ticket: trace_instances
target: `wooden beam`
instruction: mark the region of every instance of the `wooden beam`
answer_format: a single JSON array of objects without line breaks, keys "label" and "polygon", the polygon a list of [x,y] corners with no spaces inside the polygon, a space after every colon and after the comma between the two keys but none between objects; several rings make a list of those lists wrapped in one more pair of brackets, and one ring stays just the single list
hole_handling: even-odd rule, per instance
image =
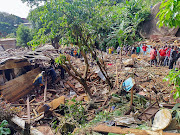
[{"label": "wooden beam", "polygon": [[2,91],[2,94],[5,99],[9,101],[15,101],[22,97],[26,95],[34,88],[33,85],[33,81],[37,75],[41,72],[40,68],[35,68],[37,69],[34,69],[16,78],[5,83],[4,85],[0,86],[0,91]]},{"label": "wooden beam", "polygon": [[162,132],[158,132],[147,130],[136,129],[128,128],[124,128],[113,126],[108,126],[101,124],[103,125],[99,125],[93,128],[92,130],[96,132],[110,133],[121,134],[129,134],[131,133],[137,135],[180,135],[180,133],[172,133]]}]

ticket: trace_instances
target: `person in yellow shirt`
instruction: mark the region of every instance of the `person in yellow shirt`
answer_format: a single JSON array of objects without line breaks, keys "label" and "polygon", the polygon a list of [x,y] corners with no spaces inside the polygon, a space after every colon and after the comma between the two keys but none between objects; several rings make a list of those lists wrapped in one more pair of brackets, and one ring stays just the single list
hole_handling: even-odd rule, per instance
[{"label": "person in yellow shirt", "polygon": [[112,52],[112,50],[110,46],[109,48],[109,54],[113,53]]}]

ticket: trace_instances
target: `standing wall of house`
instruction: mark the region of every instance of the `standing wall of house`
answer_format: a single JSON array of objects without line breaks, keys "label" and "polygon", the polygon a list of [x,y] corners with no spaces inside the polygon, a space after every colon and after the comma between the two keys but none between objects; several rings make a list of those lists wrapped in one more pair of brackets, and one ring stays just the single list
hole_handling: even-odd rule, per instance
[{"label": "standing wall of house", "polygon": [[7,39],[0,39],[0,45],[6,50],[11,48],[15,49],[16,47],[16,39],[14,38],[9,38]]}]

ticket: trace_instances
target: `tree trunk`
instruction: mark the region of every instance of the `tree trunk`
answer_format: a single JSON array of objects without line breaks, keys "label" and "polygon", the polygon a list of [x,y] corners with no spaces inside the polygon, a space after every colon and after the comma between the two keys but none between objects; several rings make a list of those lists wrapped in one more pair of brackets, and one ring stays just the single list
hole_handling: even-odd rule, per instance
[{"label": "tree trunk", "polygon": [[53,39],[51,39],[51,43],[54,48],[55,48],[55,44]]},{"label": "tree trunk", "polygon": [[56,37],[54,40],[55,45],[55,49],[58,49],[59,47],[59,39]]},{"label": "tree trunk", "polygon": [[87,95],[89,99],[92,99],[92,95],[90,89],[87,84],[85,80],[84,79],[79,82],[83,85],[83,86]]},{"label": "tree trunk", "polygon": [[[111,87],[109,88],[113,88],[113,87],[112,83],[111,83],[109,78],[106,72],[106,75],[104,72],[106,71],[103,71],[102,67],[99,61],[97,61],[97,65],[98,65],[100,70],[105,77],[106,79],[106,83]],[[104,70],[105,70],[105,69],[104,68]]]}]

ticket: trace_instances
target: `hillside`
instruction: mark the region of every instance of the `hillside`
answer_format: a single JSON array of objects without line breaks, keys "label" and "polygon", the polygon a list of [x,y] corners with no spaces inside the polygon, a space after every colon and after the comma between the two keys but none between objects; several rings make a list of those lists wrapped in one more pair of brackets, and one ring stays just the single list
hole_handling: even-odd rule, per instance
[{"label": "hillside", "polygon": [[4,37],[11,33],[15,33],[17,28],[20,23],[23,23],[23,19],[17,16],[3,12],[0,12],[0,37]]}]

